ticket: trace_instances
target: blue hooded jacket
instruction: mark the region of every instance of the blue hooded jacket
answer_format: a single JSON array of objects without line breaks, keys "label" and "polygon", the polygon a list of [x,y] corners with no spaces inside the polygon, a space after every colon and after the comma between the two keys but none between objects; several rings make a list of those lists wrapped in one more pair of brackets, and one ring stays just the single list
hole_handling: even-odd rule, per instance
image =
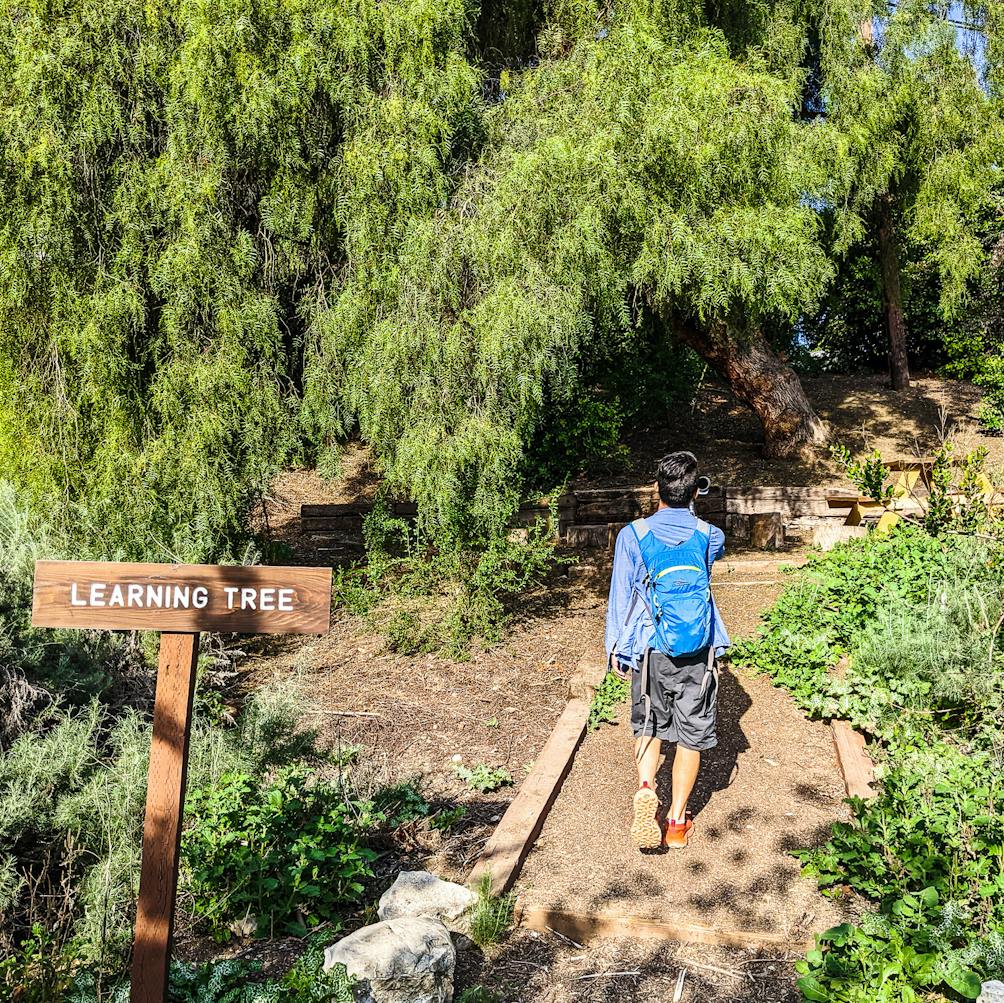
[{"label": "blue hooded jacket", "polygon": [[[620,531],[616,542],[606,624],[606,651],[609,656],[618,640],[622,638],[621,650],[616,653],[623,664],[639,665],[646,648],[650,647],[654,631],[646,603],[638,601],[631,605],[636,588],[640,589],[645,576],[645,568],[635,534],[629,525]],[[676,546],[691,536],[697,528],[698,518],[689,508],[668,507],[660,509],[646,519],[649,529],[658,540],[670,546]],[[712,644],[719,655],[732,644],[716,605],[712,599]],[[725,533],[711,525],[710,564],[724,555]],[[624,624],[630,610],[632,622]]]}]

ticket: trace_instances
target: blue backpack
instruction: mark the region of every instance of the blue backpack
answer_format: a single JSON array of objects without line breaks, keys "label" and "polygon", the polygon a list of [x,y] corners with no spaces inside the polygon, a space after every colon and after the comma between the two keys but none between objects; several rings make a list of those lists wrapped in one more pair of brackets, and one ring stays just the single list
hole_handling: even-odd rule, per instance
[{"label": "blue backpack", "polygon": [[695,531],[688,539],[675,546],[670,546],[656,539],[645,519],[638,519],[630,524],[639,546],[646,573],[642,586],[643,598],[647,605],[654,629],[652,647],[666,655],[679,656],[694,654],[710,646],[712,635],[712,611],[710,566],[711,528],[705,521],[699,519]]}]

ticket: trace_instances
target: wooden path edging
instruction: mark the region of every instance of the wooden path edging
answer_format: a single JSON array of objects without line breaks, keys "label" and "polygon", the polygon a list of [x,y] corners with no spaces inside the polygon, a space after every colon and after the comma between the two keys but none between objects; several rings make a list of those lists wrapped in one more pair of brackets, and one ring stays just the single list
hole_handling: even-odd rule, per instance
[{"label": "wooden path edging", "polygon": [[468,884],[476,887],[488,874],[491,879],[491,894],[502,895],[511,887],[536,839],[570,769],[575,752],[584,737],[593,693],[602,680],[606,670],[606,662],[602,656],[591,651],[581,657],[569,684],[570,698],[523,784],[501,819],[469,876]]},{"label": "wooden path edging", "polygon": [[524,928],[541,932],[555,932],[579,944],[598,937],[623,937],[670,940],[679,942],[742,948],[769,948],[795,951],[803,953],[813,946],[813,938],[798,940],[781,933],[745,931],[728,931],[691,924],[666,922],[606,913],[582,913],[544,907],[523,907],[517,906],[519,922]]},{"label": "wooden path edging", "polygon": [[874,788],[874,764],[866,750],[864,737],[844,721],[832,720],[831,727],[838,762],[848,796],[866,799],[873,797],[877,794]]}]

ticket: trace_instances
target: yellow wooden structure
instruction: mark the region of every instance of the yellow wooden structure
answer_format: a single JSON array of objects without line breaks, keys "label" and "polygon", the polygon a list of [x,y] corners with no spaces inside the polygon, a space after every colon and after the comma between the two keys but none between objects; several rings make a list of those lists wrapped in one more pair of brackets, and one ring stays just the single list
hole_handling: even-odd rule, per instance
[{"label": "yellow wooden structure", "polygon": [[[930,491],[933,460],[924,458],[906,460],[896,460],[887,464],[888,469],[894,474],[891,497],[883,503],[865,496],[830,494],[827,499],[830,506],[840,508],[850,506],[844,525],[857,526],[867,521],[876,521],[875,532],[885,533],[898,523],[904,514],[921,515],[925,514],[925,507],[918,496],[920,490]],[[985,502],[992,508],[1004,508],[1004,497],[985,473],[979,473],[978,480]],[[949,493],[954,496],[961,496],[962,492],[956,490]]]},{"label": "yellow wooden structure", "polygon": [[922,514],[924,509],[916,497],[917,488],[929,489],[933,460],[926,458],[895,460],[886,465],[894,475],[892,486],[892,495],[888,502],[880,502],[865,496],[833,496],[829,499],[831,506],[838,507],[850,504],[850,511],[845,520],[845,525],[857,526],[868,520],[877,520],[875,530],[879,533],[886,533],[900,520],[903,513]]}]

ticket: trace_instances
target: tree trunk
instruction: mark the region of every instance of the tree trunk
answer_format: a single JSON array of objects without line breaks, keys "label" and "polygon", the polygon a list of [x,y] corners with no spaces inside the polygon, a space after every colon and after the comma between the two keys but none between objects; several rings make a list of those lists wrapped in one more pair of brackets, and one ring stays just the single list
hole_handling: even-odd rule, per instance
[{"label": "tree trunk", "polygon": [[752,408],[760,420],[764,431],[766,456],[780,458],[807,457],[815,446],[827,442],[827,428],[815,413],[796,375],[771,348],[759,329],[741,336],[720,323],[707,330],[699,330],[692,325],[676,322],[670,327],[676,338],[694,349],[727,381],[734,394]]},{"label": "tree trunk", "polygon": [[892,206],[893,197],[887,194],[879,198],[877,207],[878,219],[878,240],[888,341],[888,354],[891,389],[902,390],[910,387],[910,377],[907,353],[907,334],[902,305],[899,266]]}]

